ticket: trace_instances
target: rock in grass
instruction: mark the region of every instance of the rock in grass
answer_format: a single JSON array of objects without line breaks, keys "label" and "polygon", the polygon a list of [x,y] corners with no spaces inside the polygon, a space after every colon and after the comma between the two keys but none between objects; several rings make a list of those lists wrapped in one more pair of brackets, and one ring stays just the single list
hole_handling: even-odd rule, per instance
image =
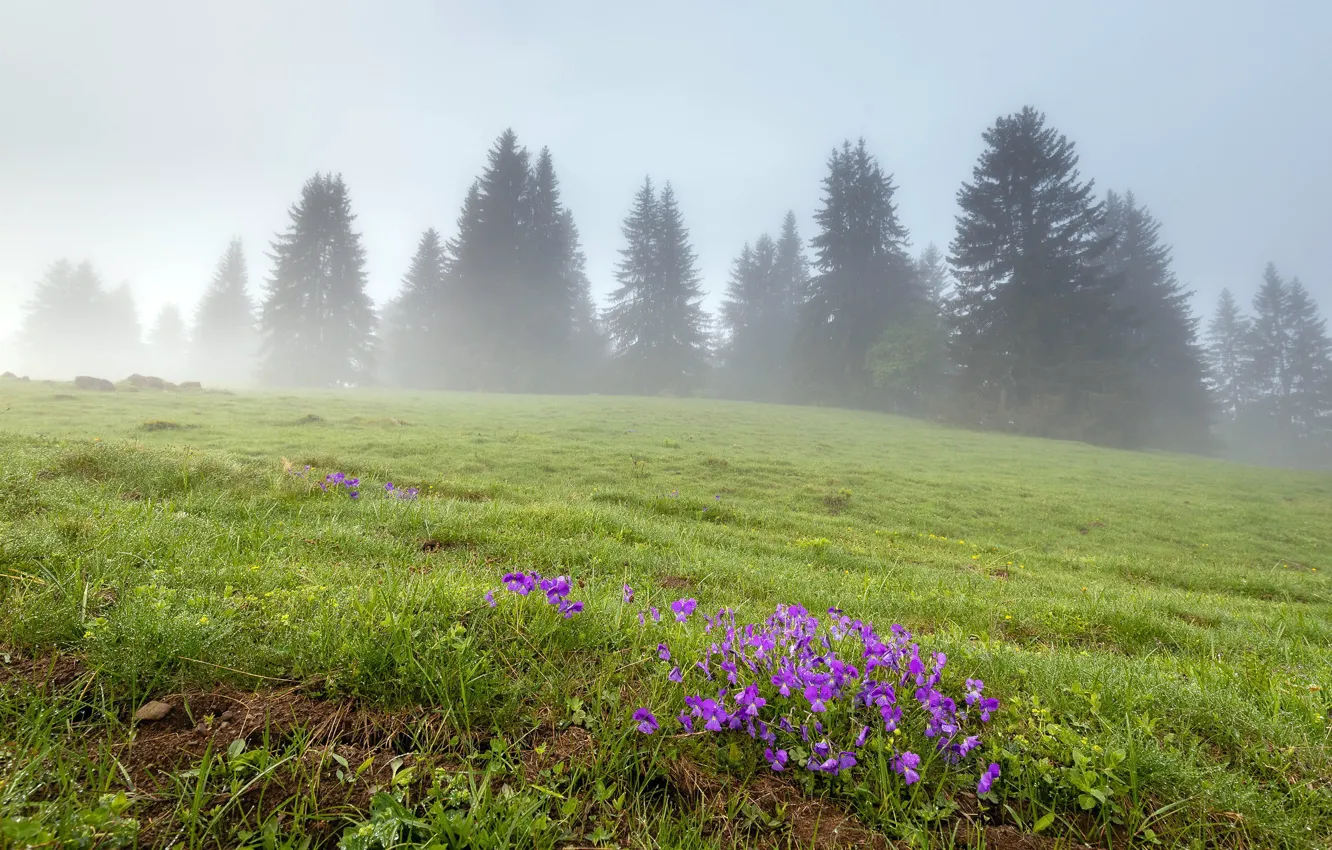
[{"label": "rock in grass", "polygon": [[163,719],[170,713],[173,707],[170,703],[154,700],[145,704],[136,711],[134,718],[139,721],[149,722]]},{"label": "rock in grass", "polygon": [[179,388],[183,391],[197,391],[202,390],[202,386],[200,382],[196,381],[188,381],[180,383]]},{"label": "rock in grass", "polygon": [[140,389],[154,389],[167,391],[176,389],[175,385],[159,377],[153,376],[147,376],[136,373],[131,375],[126,379],[129,384]]},{"label": "rock in grass", "polygon": [[89,376],[76,376],[74,382],[76,387],[83,390],[110,392],[116,391],[113,383],[105,379]]}]

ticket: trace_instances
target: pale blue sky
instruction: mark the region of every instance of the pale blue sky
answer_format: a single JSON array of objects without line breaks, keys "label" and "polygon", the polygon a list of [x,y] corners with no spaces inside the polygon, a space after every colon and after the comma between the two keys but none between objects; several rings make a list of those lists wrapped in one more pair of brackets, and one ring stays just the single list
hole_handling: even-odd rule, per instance
[{"label": "pale blue sky", "polygon": [[369,257],[372,295],[380,302],[394,292],[421,229],[433,225],[450,236],[459,205],[493,138],[509,125],[530,148],[548,145],[582,233],[597,294],[609,288],[622,217],[643,174],[674,182],[715,306],[737,249],[794,209],[808,237],[827,152],[844,138],[863,135],[899,185],[900,212],[917,248],[951,239],[957,186],[971,174],[984,130],[996,116],[1033,103],[1078,144],[1084,172],[1103,188],[1132,189],[1162,220],[1181,278],[1200,291],[1207,312],[1222,285],[1247,300],[1266,260],[1302,277],[1329,311],[1332,295],[1332,2],[1117,1],[1113,2],[605,2],[292,2],[288,0],[5,0],[0,57],[0,335],[13,329],[33,281],[58,256],[91,259],[109,283],[130,281],[145,321],[169,298],[191,310],[232,233],[245,238],[255,288],[268,269],[263,252],[305,179],[316,170],[341,170],[349,185]]}]

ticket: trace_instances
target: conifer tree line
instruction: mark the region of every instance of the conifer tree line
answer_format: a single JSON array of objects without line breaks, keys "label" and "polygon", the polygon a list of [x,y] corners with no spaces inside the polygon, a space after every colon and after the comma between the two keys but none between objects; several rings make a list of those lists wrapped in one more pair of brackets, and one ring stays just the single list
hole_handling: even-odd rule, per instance
[{"label": "conifer tree line", "polygon": [[508,129],[495,140],[447,235],[429,226],[420,235],[395,296],[377,311],[368,296],[365,258],[348,188],[339,174],[317,174],[307,181],[267,254],[268,271],[252,300],[244,247],[232,240],[190,322],[171,304],[153,322],[144,346],[128,288],[108,289],[89,266],[60,261],[47,270],[29,307],[23,338],[30,347],[75,335],[128,362],[146,350],[216,384],[253,380],[282,386],[391,385],[415,388],[511,392],[705,394],[745,400],[846,406],[926,416],[970,426],[1123,446],[1226,454],[1269,463],[1332,457],[1332,358],[1324,321],[1305,286],[1268,267],[1247,315],[1228,291],[1204,331],[1189,305],[1192,293],[1174,272],[1163,225],[1132,192],[1101,192],[1080,171],[1076,146],[1031,107],[999,118],[983,133],[984,151],[957,194],[956,230],[947,248],[914,245],[898,207],[896,179],[862,140],[845,142],[830,153],[807,245],[794,210],[773,218],[775,228],[738,247],[716,317],[702,309],[705,289],[686,219],[690,201],[648,175],[625,203],[619,253],[605,306],[596,305],[573,211],[563,204],[554,156],[546,147],[534,154]]}]

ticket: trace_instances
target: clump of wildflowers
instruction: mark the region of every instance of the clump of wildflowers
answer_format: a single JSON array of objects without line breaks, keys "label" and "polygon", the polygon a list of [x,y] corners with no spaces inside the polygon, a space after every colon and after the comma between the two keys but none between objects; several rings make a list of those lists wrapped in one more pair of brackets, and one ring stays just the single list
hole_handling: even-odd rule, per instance
[{"label": "clump of wildflowers", "polygon": [[[998,700],[984,695],[983,681],[967,678],[961,706],[940,688],[947,657],[942,653],[923,653],[904,627],[892,624],[887,634],[880,634],[871,623],[852,619],[833,607],[824,622],[799,605],[781,605],[764,622],[740,624],[729,608],[703,618],[703,631],[716,638],[692,664],[658,642],[657,657],[671,668],[667,680],[682,685],[684,707],[675,719],[686,732],[743,733],[764,745],[764,759],[775,772],[797,764],[812,772],[836,776],[857,766],[866,747],[888,753],[893,769],[907,785],[917,783],[932,762],[956,769],[982,747],[978,729],[999,709]],[[676,623],[692,628],[696,599],[680,599],[670,605]],[[902,746],[904,730],[923,735],[932,745],[922,754]],[[981,776],[977,793],[987,793],[1001,773],[998,764],[991,764]]]},{"label": "clump of wildflowers", "polygon": [[398,488],[391,482],[386,482],[384,488],[387,495],[403,501],[413,501],[417,499],[419,494],[419,489],[415,487],[402,488]]},{"label": "clump of wildflowers", "polygon": [[359,499],[359,489],[360,482],[359,478],[349,477],[341,472],[334,472],[327,475],[324,481],[318,485],[324,492],[341,490],[346,492],[350,499],[355,500]]},{"label": "clump of wildflowers", "polygon": [[[583,610],[584,606],[581,601],[571,601],[566,598],[573,588],[569,576],[559,576],[552,578],[543,578],[538,572],[534,571],[530,573],[518,572],[505,573],[501,580],[509,591],[518,595],[527,596],[539,587],[545,593],[547,603],[555,607],[564,618],[568,619]],[[487,604],[491,607],[495,607],[493,591],[488,591],[485,597]]]}]

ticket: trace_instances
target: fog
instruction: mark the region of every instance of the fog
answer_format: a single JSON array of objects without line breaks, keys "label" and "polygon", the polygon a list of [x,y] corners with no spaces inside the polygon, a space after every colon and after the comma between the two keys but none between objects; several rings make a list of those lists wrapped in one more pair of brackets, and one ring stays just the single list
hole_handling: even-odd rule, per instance
[{"label": "fog", "polygon": [[[913,256],[932,243],[945,252],[955,236],[959,186],[970,179],[995,119],[1033,105],[1077,146],[1081,176],[1095,180],[1096,192],[1129,190],[1155,217],[1196,316],[1209,318],[1224,287],[1247,309],[1269,262],[1301,282],[1325,312],[1332,304],[1332,116],[1330,95],[1332,6],[1319,2],[973,2],[952,4],[681,2],[666,7],[626,3],[280,2],[184,3],[150,0],[39,2],[8,2],[0,41],[0,349],[0,367],[63,380],[79,370],[158,372],[180,381],[210,370],[148,339],[165,306],[178,306],[188,327],[232,237],[245,245],[251,297],[258,301],[273,263],[265,254],[312,173],[337,173],[346,181],[365,258],[366,291],[381,312],[397,294],[425,228],[452,239],[465,196],[501,131],[512,127],[533,156],[548,146],[558,171],[561,201],[576,221],[592,297],[604,309],[624,242],[622,225],[645,174],[674,189],[695,252],[705,311],[718,315],[741,246],[777,229],[790,209],[806,242],[816,234],[830,149],[861,137],[897,187],[894,199]],[[115,362],[81,355],[74,339],[35,348],[16,339],[37,284],[59,258],[90,263],[107,291],[125,283],[133,293],[143,345]]]}]

